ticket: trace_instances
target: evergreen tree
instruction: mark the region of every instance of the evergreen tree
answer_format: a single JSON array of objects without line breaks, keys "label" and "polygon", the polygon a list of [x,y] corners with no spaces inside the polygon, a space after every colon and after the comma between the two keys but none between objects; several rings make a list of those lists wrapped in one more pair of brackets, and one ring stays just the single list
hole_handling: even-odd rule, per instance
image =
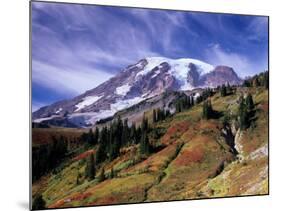
[{"label": "evergreen tree", "polygon": [[91,154],[88,159],[86,168],[85,169],[85,176],[91,180],[93,180],[94,179],[96,174],[95,159],[93,154]]},{"label": "evergreen tree", "polygon": [[239,123],[241,130],[245,130],[249,125],[249,121],[248,114],[247,106],[243,97],[242,97],[240,101],[239,108]]},{"label": "evergreen tree", "polygon": [[220,90],[221,94],[222,98],[223,97],[227,95],[226,85],[225,87],[224,83],[221,88],[221,92]]},{"label": "evergreen tree", "polygon": [[246,103],[248,111],[252,111],[253,110],[255,105],[254,104],[253,99],[251,94],[248,94],[246,98]]},{"label": "evergreen tree", "polygon": [[202,96],[198,96],[196,99],[196,104],[200,104],[198,103],[202,102],[203,99]]},{"label": "evergreen tree", "polygon": [[100,135],[99,146],[96,153],[96,163],[98,163],[98,164],[104,161],[105,159],[106,161],[107,155],[106,150],[108,143],[108,132],[107,127],[104,127],[102,130]]},{"label": "evergreen tree", "polygon": [[97,144],[99,139],[99,135],[100,131],[99,133],[99,129],[100,128],[96,127],[95,134],[95,144]]},{"label": "evergreen tree", "polygon": [[171,114],[169,109],[165,110],[165,118],[169,117]]},{"label": "evergreen tree", "polygon": [[136,131],[136,144],[138,144],[139,143],[141,139],[142,131],[141,126],[139,126]]},{"label": "evergreen tree", "polygon": [[32,176],[32,180],[34,181],[38,179],[43,175],[50,171],[55,169],[60,163],[63,158],[67,155],[69,142],[68,141],[66,137],[64,136],[56,137],[58,136],[53,136],[51,137],[52,141],[51,143],[45,144],[38,146],[33,146],[32,149],[32,169],[33,173]]},{"label": "evergreen tree", "polygon": [[156,113],[157,117],[157,121],[161,121],[162,119],[161,115],[161,111],[160,108],[157,108]]},{"label": "evergreen tree", "polygon": [[208,115],[211,117],[213,114],[213,110],[211,102],[211,100],[208,100]]},{"label": "evergreen tree", "polygon": [[149,140],[146,132],[145,131],[142,135],[140,145],[140,152],[141,154],[145,154],[145,155],[149,154],[150,150]]},{"label": "evergreen tree", "polygon": [[156,114],[157,112],[157,121],[161,121],[165,119],[165,116],[164,109],[162,109],[158,108]]},{"label": "evergreen tree", "polygon": [[128,119],[125,119],[123,124],[122,139],[121,144],[122,146],[126,146],[129,142],[129,137],[130,133],[129,135]]},{"label": "evergreen tree", "polygon": [[227,84],[226,89],[226,93],[228,93],[228,94],[232,92],[231,86],[230,85],[228,81]]},{"label": "evergreen tree", "polygon": [[134,122],[133,122],[131,127],[130,130],[130,143],[132,144],[136,144],[137,142],[137,135],[136,126]]},{"label": "evergreen tree", "polygon": [[181,102],[182,101],[178,100],[176,102],[176,111],[177,113],[182,112],[182,107]]},{"label": "evergreen tree", "polygon": [[190,97],[190,106],[193,106],[194,104],[194,99],[192,95]]},{"label": "evergreen tree", "polygon": [[113,168],[111,168],[109,177],[111,178],[111,179],[115,177],[115,173]]},{"label": "evergreen tree", "polygon": [[188,96],[186,96],[186,108],[190,108],[191,106],[190,97]]},{"label": "evergreen tree", "polygon": [[36,196],[35,197],[32,204],[32,209],[35,210],[41,210],[45,208],[46,204],[46,203],[41,194],[40,194]]},{"label": "evergreen tree", "polygon": [[144,114],[143,117],[141,125],[141,129],[142,133],[145,132],[149,131],[148,130],[148,121],[146,117],[145,116]]},{"label": "evergreen tree", "polygon": [[205,119],[209,119],[211,118],[213,114],[213,110],[212,108],[211,101],[209,100],[205,100],[207,101],[204,101],[202,109],[202,118]]},{"label": "evergreen tree", "polygon": [[254,76],[253,83],[254,88],[255,87],[259,87],[260,85],[260,81],[258,76],[256,76],[255,78]]},{"label": "evergreen tree", "polygon": [[112,139],[112,141],[110,145],[109,156],[110,161],[114,160],[117,156],[118,158],[120,148],[118,144],[117,145],[118,139],[118,137],[114,136]]},{"label": "evergreen tree", "polygon": [[88,140],[89,144],[94,145],[95,143],[95,138],[94,134],[92,130],[92,127],[89,131],[88,136]]},{"label": "evergreen tree", "polygon": [[249,80],[244,80],[243,85],[243,87],[251,87],[251,84]]},{"label": "evergreen tree", "polygon": [[116,122],[116,127],[114,127],[114,124],[113,126],[114,128],[113,128],[115,136],[116,136],[115,142],[117,151],[118,151],[118,155],[119,154],[119,150],[121,147],[122,143],[122,139],[123,125],[123,121],[122,121],[120,116],[118,116],[117,123]]},{"label": "evergreen tree", "polygon": [[80,135],[80,140],[84,143],[88,143],[88,134],[83,132],[81,136]]},{"label": "evergreen tree", "polygon": [[203,119],[207,119],[207,105],[206,101],[203,102],[202,111],[202,117]]}]

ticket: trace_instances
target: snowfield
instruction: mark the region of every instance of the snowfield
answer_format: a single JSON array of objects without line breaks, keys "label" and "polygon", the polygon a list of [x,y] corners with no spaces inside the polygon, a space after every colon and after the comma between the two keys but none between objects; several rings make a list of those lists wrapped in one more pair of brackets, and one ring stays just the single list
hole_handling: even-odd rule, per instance
[{"label": "snowfield", "polygon": [[80,103],[79,103],[76,105],[74,105],[78,108],[74,111],[76,112],[87,106],[88,106],[96,102],[104,96],[88,96],[84,98],[83,99]]},{"label": "snowfield", "polygon": [[[202,75],[208,73],[215,68],[211,65],[206,63],[195,59],[186,58],[178,59],[171,59],[163,57],[150,57],[146,59],[148,63],[141,71],[136,74],[136,79],[141,76],[146,75],[156,67],[160,67],[158,68],[161,69],[161,63],[166,62],[170,65],[170,69],[168,73],[174,76],[180,85],[180,90],[190,90],[194,88],[188,83],[186,79],[187,75],[190,70],[189,66],[191,62],[196,66],[199,74]],[[70,115],[69,120],[76,124],[83,124],[83,122],[90,124],[95,124],[96,121],[113,116],[117,112],[124,109],[128,108],[144,100],[151,95],[148,94],[150,93],[146,93],[141,96],[139,96],[129,99],[118,100],[114,103],[110,105],[110,109],[106,110],[101,110],[98,112],[92,112],[80,113],[79,111],[83,108],[87,106],[91,105],[96,102],[104,96],[90,96],[83,98],[83,100],[76,105],[77,108],[74,113]],[[131,84],[127,83],[123,85],[116,88],[115,93],[116,94],[123,97],[127,95],[131,88]],[[152,77],[153,78],[160,74],[160,70],[157,70]],[[196,99],[198,96],[198,92],[194,97]],[[140,63],[135,65],[141,67]]]},{"label": "snowfield", "polygon": [[139,97],[135,97],[135,98],[123,100],[117,101],[116,103],[112,104],[111,105],[111,110],[115,112],[114,113],[116,112],[132,106],[133,105],[134,105],[144,100],[146,98]]},{"label": "snowfield", "polygon": [[56,117],[59,117],[56,115],[51,115],[53,116],[43,118],[39,118],[32,121],[35,123],[39,123],[46,120],[50,120]]},{"label": "snowfield", "polygon": [[124,96],[130,91],[131,87],[129,84],[125,84],[125,85],[118,87],[116,89],[115,93],[119,95]]},{"label": "snowfield", "polygon": [[[187,82],[186,78],[189,71],[190,69],[188,64],[193,63],[198,69],[199,74],[202,75],[210,72],[214,70],[214,66],[211,65],[206,63],[199,60],[188,58],[175,59],[171,59],[163,57],[148,57],[146,59],[148,63],[143,69],[143,70],[137,73],[136,77],[140,76],[145,75],[151,71],[153,69],[158,66],[160,68],[161,63],[166,62],[171,66],[169,73],[175,77],[181,85],[180,90],[189,90],[194,88]],[[159,72],[157,74],[157,71],[153,77],[158,76],[156,75],[160,73]]]},{"label": "snowfield", "polygon": [[135,97],[135,98],[124,100],[117,101],[116,103],[112,104],[111,105],[110,110],[101,110],[98,112],[94,112],[78,113],[74,113],[69,116],[69,119],[72,123],[77,124],[79,125],[80,123],[83,124],[84,122],[88,124],[94,124],[99,120],[113,116],[115,113],[121,110],[131,107],[131,106],[140,102],[144,100],[146,98],[139,97]]},{"label": "snowfield", "polygon": [[62,110],[62,108],[59,108],[55,113],[55,114],[59,114]]}]

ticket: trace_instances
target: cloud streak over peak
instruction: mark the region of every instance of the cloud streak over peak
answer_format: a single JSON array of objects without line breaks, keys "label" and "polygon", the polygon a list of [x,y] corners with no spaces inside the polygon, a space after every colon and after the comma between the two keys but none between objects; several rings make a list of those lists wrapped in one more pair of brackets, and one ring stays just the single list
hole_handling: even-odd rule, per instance
[{"label": "cloud streak over peak", "polygon": [[153,56],[161,56],[173,58],[180,58],[187,57],[199,59],[214,65],[225,64],[233,67],[240,76],[252,75],[267,68],[268,37],[267,28],[268,21],[266,17],[242,16],[222,14],[214,14],[191,12],[137,9],[118,7],[52,3],[32,2],[32,67],[33,99],[36,105],[46,105],[58,100],[72,97],[96,86],[118,73],[127,66],[135,63],[143,58]]}]

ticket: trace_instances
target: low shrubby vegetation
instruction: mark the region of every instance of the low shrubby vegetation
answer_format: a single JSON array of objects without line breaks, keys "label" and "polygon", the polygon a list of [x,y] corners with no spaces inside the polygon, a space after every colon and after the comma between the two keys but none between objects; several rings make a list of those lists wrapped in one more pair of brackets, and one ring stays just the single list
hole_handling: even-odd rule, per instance
[{"label": "low shrubby vegetation", "polygon": [[106,124],[102,122],[96,127],[85,129],[75,139],[78,144],[73,144],[67,136],[54,137],[50,142],[34,146],[33,155],[33,209],[39,209],[45,207],[51,208],[76,206],[140,202],[147,201],[158,201],[254,194],[266,194],[268,190],[267,182],[269,177],[266,173],[268,159],[265,150],[268,143],[268,73],[266,72],[247,80],[242,86],[234,86],[227,84],[211,89],[204,89],[199,96],[191,96],[181,93],[177,99],[173,101],[174,111],[170,110],[166,107],[154,108],[144,113],[142,119],[138,122],[131,122],[118,116]]}]

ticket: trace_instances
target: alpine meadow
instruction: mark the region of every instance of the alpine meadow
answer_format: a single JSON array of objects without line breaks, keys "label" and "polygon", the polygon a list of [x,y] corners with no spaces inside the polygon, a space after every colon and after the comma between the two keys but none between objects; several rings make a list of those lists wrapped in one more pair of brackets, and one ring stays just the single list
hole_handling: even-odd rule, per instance
[{"label": "alpine meadow", "polygon": [[268,170],[269,126],[268,16],[258,16],[182,11],[74,4],[35,1],[31,3],[32,97],[32,164],[32,209],[63,208],[104,205],[183,200],[256,195],[267,195],[269,178]]}]

